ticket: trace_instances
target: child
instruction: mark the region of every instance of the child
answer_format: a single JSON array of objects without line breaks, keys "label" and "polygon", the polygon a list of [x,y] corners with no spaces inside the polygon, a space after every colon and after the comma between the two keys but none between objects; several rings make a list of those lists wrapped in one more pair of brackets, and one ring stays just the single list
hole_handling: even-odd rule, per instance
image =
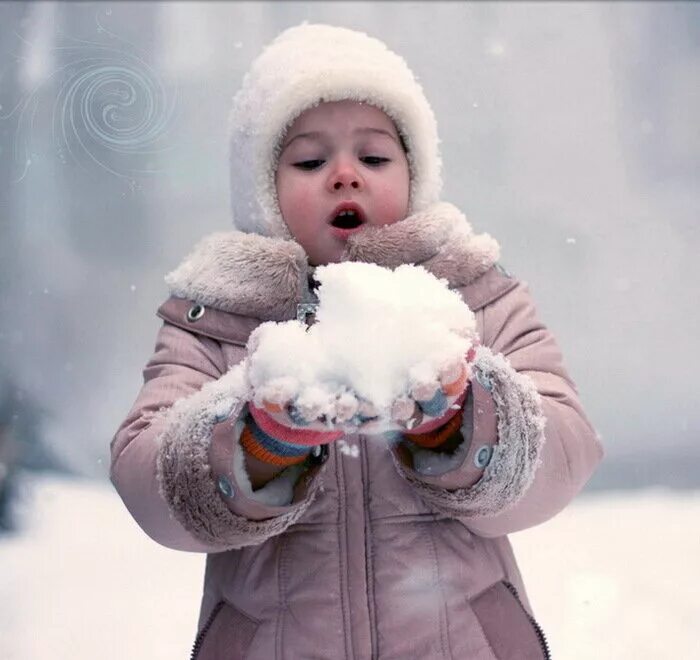
[{"label": "child", "polygon": [[[537,318],[527,287],[498,266],[498,245],[487,234],[475,234],[458,209],[439,200],[441,182],[437,132],[432,110],[405,62],[376,39],[346,29],[306,24],[283,31],[257,58],[235,99],[231,120],[231,178],[234,231],[207,236],[167,279],[172,295],[157,312],[163,321],[154,354],[144,369],[144,387],[112,442],[112,480],[126,505],[146,533],[169,548],[209,553],[194,658],[259,659],[487,659],[549,657],[546,640],[533,616],[506,534],[544,522],[563,508],[584,485],[602,456],[601,446],[581,407],[553,336]],[[240,369],[251,333],[264,321],[314,320],[314,267],[338,262],[366,262],[393,269],[401,264],[416,264],[449,283],[475,314],[480,346],[467,354],[468,371],[440,372],[439,391],[393,407],[394,420],[404,431],[396,444],[337,424],[308,425],[285,400],[259,400],[251,394]],[[459,405],[430,407],[448,395]],[[359,454],[342,450],[354,444]]]}]

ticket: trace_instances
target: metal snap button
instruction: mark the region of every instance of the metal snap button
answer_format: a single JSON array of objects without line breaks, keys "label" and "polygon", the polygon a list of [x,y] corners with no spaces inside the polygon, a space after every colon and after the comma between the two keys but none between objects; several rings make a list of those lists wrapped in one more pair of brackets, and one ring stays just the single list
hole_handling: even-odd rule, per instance
[{"label": "metal snap button", "polygon": [[188,310],[187,314],[187,318],[188,322],[194,322],[200,319],[204,315],[205,311],[204,306],[199,304],[195,304]]},{"label": "metal snap button", "polygon": [[218,488],[223,495],[229,498],[233,497],[234,493],[233,487],[230,482],[225,476],[221,476],[218,480]]},{"label": "metal snap button", "polygon": [[488,445],[484,445],[478,449],[474,457],[474,463],[477,468],[482,469],[486,467],[490,462],[493,455],[493,447]]}]

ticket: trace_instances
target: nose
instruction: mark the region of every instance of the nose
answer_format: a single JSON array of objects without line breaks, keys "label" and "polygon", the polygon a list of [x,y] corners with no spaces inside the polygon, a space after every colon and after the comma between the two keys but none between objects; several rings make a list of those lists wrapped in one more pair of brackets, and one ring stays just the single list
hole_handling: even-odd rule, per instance
[{"label": "nose", "polygon": [[364,186],[364,181],[358,169],[351,163],[347,161],[343,161],[338,163],[336,167],[331,170],[328,181],[328,187],[331,191],[346,190],[344,189],[362,190]]}]

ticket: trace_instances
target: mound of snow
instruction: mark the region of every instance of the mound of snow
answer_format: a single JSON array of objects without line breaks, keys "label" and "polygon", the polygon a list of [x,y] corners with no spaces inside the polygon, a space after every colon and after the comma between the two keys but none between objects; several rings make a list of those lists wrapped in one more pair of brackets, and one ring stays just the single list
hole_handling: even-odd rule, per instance
[{"label": "mound of snow", "polygon": [[299,321],[261,324],[252,334],[250,340],[249,379],[259,399],[268,396],[273,400],[299,398],[323,411],[325,401],[331,417],[334,398],[347,391],[370,403],[380,415],[387,415],[392,402],[402,396],[408,396],[415,388],[437,382],[440,373],[450,370],[463,361],[475,338],[475,317],[458,293],[449,289],[446,281],[436,278],[421,266],[403,265],[393,270],[366,263],[349,262],[318,267],[314,276],[320,282],[315,324],[308,328]]}]

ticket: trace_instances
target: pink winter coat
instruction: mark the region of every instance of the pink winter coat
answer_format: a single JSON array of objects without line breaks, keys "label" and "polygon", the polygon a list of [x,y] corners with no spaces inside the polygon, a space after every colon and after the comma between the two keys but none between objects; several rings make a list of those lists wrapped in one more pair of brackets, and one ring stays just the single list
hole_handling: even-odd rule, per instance
[{"label": "pink winter coat", "polygon": [[168,279],[173,296],[158,309],[163,322],[154,353],[144,370],[144,387],[112,442],[112,481],[137,522],[153,539],[171,548],[208,553],[199,629],[192,657],[199,659],[297,660],[521,659],[549,657],[544,634],[535,620],[506,534],[549,520],[579,492],[602,457],[602,447],[584,413],[554,337],[538,319],[527,287],[497,266],[498,247],[488,235],[475,235],[465,220],[443,205],[442,213],[426,214],[350,247],[348,258],[394,267],[400,263],[419,263],[457,289],[476,316],[481,342],[464,417],[462,445],[440,472],[419,469],[420,455],[407,441],[393,445],[362,435],[349,436],[311,460],[303,473],[285,473],[253,493],[237,442],[236,421],[245,409],[227,372],[244,357],[248,335],[261,321],[296,319],[298,304],[313,302],[306,257],[298,243],[236,232],[219,233],[206,238]]}]

